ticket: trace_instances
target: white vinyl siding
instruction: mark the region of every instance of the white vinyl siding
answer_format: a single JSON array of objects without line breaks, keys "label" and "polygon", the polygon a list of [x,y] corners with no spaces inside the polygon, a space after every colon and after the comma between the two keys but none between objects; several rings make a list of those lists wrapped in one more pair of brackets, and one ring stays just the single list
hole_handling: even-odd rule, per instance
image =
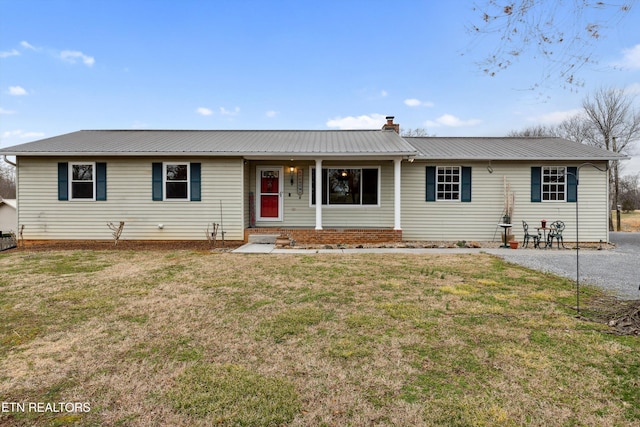
[{"label": "white vinyl siding", "polygon": [[[160,162],[163,158],[117,157],[107,157],[94,160],[107,163],[107,185],[108,201],[82,204],[57,201],[57,162],[68,162],[70,158],[18,157],[19,224],[24,226],[24,239],[50,239],[111,240],[111,232],[106,225],[107,222],[126,221],[121,240],[204,240],[207,224],[221,222],[221,209],[226,240],[243,240],[243,161],[239,159],[192,158],[176,159],[176,162],[201,162],[201,202],[179,201],[158,204],[152,200],[152,162]],[[80,159],[74,163],[82,163],[87,159]]]},{"label": "white vinyl siding", "polygon": [[5,233],[13,232],[17,234],[18,230],[17,225],[17,220],[16,209],[12,206],[6,203],[0,203],[0,232]]},{"label": "white vinyl siding", "polygon": [[[402,227],[404,240],[455,241],[459,240],[496,241],[500,239],[501,228],[497,227],[503,214],[505,177],[515,195],[515,205],[512,220],[513,225],[512,232],[518,241],[523,239],[522,220],[526,220],[533,229],[544,219],[549,223],[555,220],[562,220],[567,225],[564,234],[565,242],[575,241],[575,203],[531,203],[531,166],[542,166],[524,162],[492,162],[493,173],[489,173],[486,162],[465,162],[464,166],[472,166],[473,196],[472,202],[463,204],[431,203],[425,201],[425,162],[402,163]],[[579,199],[581,241],[595,242],[608,239],[608,199],[607,174],[591,168],[583,168],[580,172]],[[446,166],[452,164],[443,162],[438,166]],[[575,166],[565,162],[562,166]]]}]

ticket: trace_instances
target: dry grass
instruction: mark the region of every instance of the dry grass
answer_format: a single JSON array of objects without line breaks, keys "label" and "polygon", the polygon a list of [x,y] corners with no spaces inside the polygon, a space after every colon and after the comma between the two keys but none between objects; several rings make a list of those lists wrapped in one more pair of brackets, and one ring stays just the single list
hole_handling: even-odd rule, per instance
[{"label": "dry grass", "polygon": [[[0,395],[4,402],[90,402],[91,412],[74,414],[0,413],[0,425],[104,425],[109,426],[204,425],[460,425],[594,425],[640,425],[639,338],[611,335],[605,325],[575,318],[570,308],[574,292],[571,282],[511,265],[487,255],[249,255],[179,251],[54,251],[33,253],[17,252],[0,254]],[[597,291],[586,288],[583,300],[588,301]]]},{"label": "dry grass", "polygon": [[[640,211],[636,210],[631,212],[623,212],[621,215],[621,231],[634,232],[640,232]],[[616,218],[615,214],[617,213],[613,212],[613,218]]]}]

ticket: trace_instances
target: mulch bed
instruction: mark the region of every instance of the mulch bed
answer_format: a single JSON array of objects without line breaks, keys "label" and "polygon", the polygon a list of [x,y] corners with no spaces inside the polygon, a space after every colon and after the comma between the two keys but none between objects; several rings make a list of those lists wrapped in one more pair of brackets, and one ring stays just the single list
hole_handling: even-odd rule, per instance
[{"label": "mulch bed", "polygon": [[68,241],[25,241],[23,245],[21,242],[15,250],[34,251],[65,250],[103,250],[107,251],[112,250],[126,251],[137,250],[167,250],[220,251],[229,251],[241,246],[244,242],[234,241],[225,241],[223,246],[221,241],[216,242],[215,247],[207,241],[146,241],[120,240],[116,246],[113,241],[100,241],[70,240]]},{"label": "mulch bed", "polygon": [[623,335],[640,336],[640,300],[620,300],[613,297],[603,297],[589,303],[584,313],[585,318],[601,323],[606,324],[611,328],[611,332],[618,335]]}]

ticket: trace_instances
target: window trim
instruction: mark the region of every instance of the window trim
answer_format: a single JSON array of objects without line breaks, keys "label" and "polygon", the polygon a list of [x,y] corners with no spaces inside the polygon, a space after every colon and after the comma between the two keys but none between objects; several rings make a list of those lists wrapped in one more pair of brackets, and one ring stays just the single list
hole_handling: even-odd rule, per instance
[{"label": "window trim", "polygon": [[[191,201],[191,162],[177,162],[162,162],[162,200],[170,202],[178,202]],[[186,182],[186,198],[167,198],[167,182]],[[167,179],[167,166],[173,166],[175,165],[179,166],[185,164],[187,173],[187,180],[169,181]]]},{"label": "window trim", "polygon": [[[329,204],[329,195],[327,192],[327,203],[322,203],[323,208],[338,209],[355,208],[359,209],[366,208],[377,208],[381,207],[381,199],[382,175],[381,171],[382,169],[380,165],[372,166],[365,165],[361,166],[347,165],[334,165],[326,166],[322,165],[322,170],[327,172],[327,180],[328,178],[328,171],[335,169],[343,169],[347,170],[352,169],[357,169],[361,171],[360,188],[360,204]],[[377,170],[377,185],[376,204],[362,204],[363,196],[362,192],[363,184],[363,175],[362,171],[365,169],[373,169]],[[313,193],[315,190],[315,165],[309,165],[309,172],[310,176],[309,183],[309,207],[315,208],[317,203],[313,203]],[[326,183],[326,188],[328,192],[328,183]]]},{"label": "window trim", "polygon": [[[436,167],[435,182],[435,202],[462,202],[462,181],[463,179],[462,166],[441,165]],[[457,183],[458,187],[457,194],[458,197],[449,199],[443,198],[439,198],[440,191],[438,189],[440,183],[439,179],[440,175],[439,173],[441,169],[457,169],[459,179]],[[443,184],[448,184],[445,182],[441,183]]]},{"label": "window trim", "polygon": [[[97,183],[97,173],[96,162],[68,162],[68,200],[78,202],[85,201],[89,202],[92,201],[96,201]],[[92,198],[73,198],[73,186],[74,182],[88,182],[88,180],[73,180],[73,168],[77,165],[90,165],[92,168],[92,177],[91,181],[92,185]]]},{"label": "window trim", "polygon": [[[564,203],[568,202],[568,192],[569,188],[568,175],[568,167],[563,165],[556,166],[541,166],[540,185],[540,201],[544,203]],[[562,183],[555,182],[556,185],[563,185],[563,199],[545,199],[545,185],[552,185],[549,183],[545,183],[545,171],[550,171],[551,169],[562,170],[564,171],[562,175],[563,179]],[[557,195],[561,193],[557,191],[553,193],[557,196]],[[553,194],[548,190],[547,194]],[[556,177],[560,176],[557,173],[555,176]]]}]

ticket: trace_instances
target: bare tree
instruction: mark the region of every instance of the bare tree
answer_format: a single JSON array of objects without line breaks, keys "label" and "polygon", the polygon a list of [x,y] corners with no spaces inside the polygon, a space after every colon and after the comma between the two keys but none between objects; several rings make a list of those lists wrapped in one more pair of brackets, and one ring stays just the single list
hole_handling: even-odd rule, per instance
[{"label": "bare tree", "polygon": [[535,125],[523,129],[518,131],[511,131],[506,135],[509,137],[555,137],[559,136],[557,127],[544,125]]},{"label": "bare tree", "polygon": [[[480,4],[476,3],[473,9],[477,17],[477,23],[468,27],[477,42],[470,49],[483,51],[488,45],[490,50],[479,63],[480,68],[488,75],[492,76],[511,67],[520,58],[527,54],[540,61],[544,68],[539,82],[532,85],[535,89],[543,81],[559,81],[566,87],[583,86],[583,81],[580,77],[580,71],[585,65],[595,63],[594,52],[597,43],[608,29],[620,23],[637,0],[615,0],[611,2],[604,2],[596,0],[483,0]],[[492,37],[497,38],[494,43]]]},{"label": "bare tree", "polygon": [[[595,92],[593,96],[587,96],[583,102],[583,106],[588,120],[593,127],[597,136],[594,142],[597,146],[616,153],[629,154],[635,142],[640,139],[640,114],[633,107],[635,96],[627,93],[623,90],[610,88],[602,88]],[[612,208],[616,209],[620,202],[620,171],[618,162],[613,162],[610,178],[612,182]],[[619,221],[616,229],[620,230]]]},{"label": "bare tree", "polygon": [[597,134],[593,125],[584,114],[580,113],[569,118],[556,125],[544,125],[540,124],[527,127],[521,130],[512,130],[506,135],[509,137],[559,137],[584,144],[593,145],[597,145]]},{"label": "bare tree", "polygon": [[621,178],[620,185],[620,192],[621,206],[623,211],[631,211],[640,209],[640,173],[635,175],[628,175]]},{"label": "bare tree", "polygon": [[8,165],[0,163],[0,197],[11,199],[16,198],[16,194],[15,175],[14,168]]},{"label": "bare tree", "polygon": [[556,125],[557,135],[563,138],[576,142],[589,145],[597,145],[597,134],[594,127],[584,114],[576,114],[560,123],[557,127]]},{"label": "bare tree", "polygon": [[404,137],[424,137],[435,136],[429,134],[426,129],[422,128],[417,128],[413,129],[406,129],[402,130],[401,135]]}]

